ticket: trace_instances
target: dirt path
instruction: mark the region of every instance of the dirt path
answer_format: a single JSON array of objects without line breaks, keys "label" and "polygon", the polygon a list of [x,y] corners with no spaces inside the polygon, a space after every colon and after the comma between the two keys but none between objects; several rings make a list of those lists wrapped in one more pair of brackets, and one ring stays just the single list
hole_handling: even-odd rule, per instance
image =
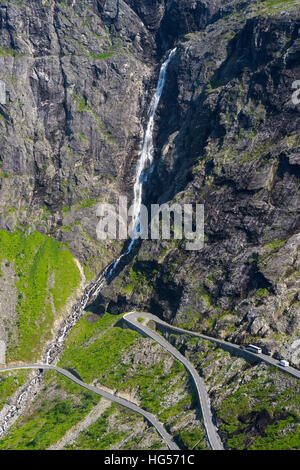
[{"label": "dirt path", "polygon": [[66,445],[71,444],[76,440],[80,433],[87,429],[91,425],[96,422],[98,418],[102,416],[105,411],[111,406],[111,402],[103,398],[101,400],[91,411],[85,418],[70,429],[67,432],[59,441],[51,446],[46,450],[63,450]]}]

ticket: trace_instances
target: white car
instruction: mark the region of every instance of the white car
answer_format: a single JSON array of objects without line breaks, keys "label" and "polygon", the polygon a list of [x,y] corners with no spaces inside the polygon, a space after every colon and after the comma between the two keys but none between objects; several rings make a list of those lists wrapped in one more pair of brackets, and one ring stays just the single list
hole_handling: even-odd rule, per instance
[{"label": "white car", "polygon": [[289,362],[286,360],[280,360],[279,365],[281,365],[283,367],[289,367]]}]

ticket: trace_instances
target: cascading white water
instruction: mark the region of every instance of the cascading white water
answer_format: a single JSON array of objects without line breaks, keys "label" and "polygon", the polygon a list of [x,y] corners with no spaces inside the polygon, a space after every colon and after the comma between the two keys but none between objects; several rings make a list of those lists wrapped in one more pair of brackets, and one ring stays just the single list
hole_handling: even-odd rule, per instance
[{"label": "cascading white water", "polygon": [[[136,178],[134,188],[134,199],[132,207],[132,225],[134,228],[131,237],[132,239],[126,252],[121,255],[114,263],[107,268],[103,274],[105,278],[109,278],[113,275],[123,258],[131,253],[132,249],[134,248],[140,223],[140,214],[142,202],[143,185],[147,180],[148,175],[153,171],[152,165],[153,163],[154,150],[153,143],[153,133],[156,113],[165,85],[168,66],[176,52],[177,48],[174,48],[170,53],[168,57],[161,67],[158,82],[155,93],[151,101],[149,112],[149,119],[145,133],[136,171]],[[94,292],[95,295],[99,294],[103,284],[103,281]]]},{"label": "cascading white water", "polygon": [[146,167],[150,167],[150,172],[154,153],[153,140],[153,134],[155,118],[158,106],[165,86],[167,69],[170,62],[176,52],[176,48],[172,50],[167,59],[163,64],[161,68],[157,88],[150,105],[149,115],[150,115],[144,138],[136,173],[136,179],[134,187],[133,218],[133,226],[137,228],[139,224],[139,219],[142,201],[143,184],[147,178],[145,171]]},{"label": "cascading white water", "polygon": [[[136,171],[136,179],[134,187],[134,196],[132,216],[132,225],[134,228],[131,241],[126,252],[119,257],[115,262],[107,267],[104,272],[100,274],[93,286],[86,290],[80,302],[75,308],[70,316],[68,316],[58,333],[58,337],[48,348],[45,354],[46,365],[52,363],[59,354],[69,331],[77,322],[80,318],[83,311],[91,300],[97,297],[101,290],[106,280],[110,278],[115,272],[123,258],[131,253],[137,240],[135,236],[139,228],[140,210],[141,212],[143,185],[152,169],[154,151],[153,142],[153,134],[156,112],[165,86],[167,69],[170,62],[176,52],[176,47],[170,53],[167,59],[163,64],[160,71],[157,87],[149,108],[149,119],[145,133]],[[29,395],[34,385],[38,386],[41,380],[40,376],[36,376],[17,399],[17,406],[12,406],[6,415],[0,428],[0,438],[9,427],[10,420],[15,418],[20,411],[23,400],[29,399]]]},{"label": "cascading white water", "polygon": [[[143,185],[147,179],[148,174],[152,171],[151,166],[153,162],[154,149],[153,144],[153,134],[155,118],[157,110],[165,85],[168,66],[176,52],[177,48],[174,48],[170,53],[166,61],[162,64],[155,93],[151,101],[149,112],[149,119],[143,140],[141,151],[139,156],[136,174],[136,178],[134,188],[134,199],[132,207],[132,225],[134,228],[131,241],[126,252],[121,255],[114,263],[108,266],[105,270],[98,278],[95,283],[85,294],[80,303],[80,309],[83,310],[92,298],[96,298],[99,294],[106,280],[112,277],[124,257],[129,255],[133,249],[136,241],[135,236],[139,227],[139,221],[142,202],[142,197]],[[69,330],[70,329],[65,326],[61,335],[58,340],[59,344],[63,342]],[[46,355],[47,364],[49,364],[51,357],[51,353],[55,348],[54,343]],[[76,310],[73,315],[73,323],[77,321],[78,313]],[[148,167],[148,172],[145,171]]]}]

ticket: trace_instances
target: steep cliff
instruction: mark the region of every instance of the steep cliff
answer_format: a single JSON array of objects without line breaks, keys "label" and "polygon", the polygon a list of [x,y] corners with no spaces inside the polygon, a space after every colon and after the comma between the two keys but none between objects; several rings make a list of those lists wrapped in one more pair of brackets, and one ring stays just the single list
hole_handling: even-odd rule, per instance
[{"label": "steep cliff", "polygon": [[[50,234],[60,240],[66,242],[93,274],[103,268],[107,254],[105,247],[96,243],[96,203],[102,201],[114,202],[119,192],[130,194],[137,153],[142,131],[142,115],[151,90],[151,76],[154,64],[151,57],[153,41],[146,29],[131,9],[122,1],[116,26],[114,18],[116,2],[101,6],[101,2],[42,2],[33,0],[25,3],[1,2],[0,15],[0,43],[1,79],[6,85],[7,94],[6,105],[1,105],[1,196],[1,213],[0,226],[5,229],[27,228]],[[113,258],[113,246],[108,259]]]},{"label": "steep cliff", "polygon": [[[293,83],[300,79],[299,8],[298,1],[268,0],[106,0],[1,1],[0,12],[0,79],[6,86],[6,104],[0,104],[0,228],[23,240],[17,251],[0,246],[1,275],[0,280],[1,336],[13,350],[28,333],[18,317],[18,306],[23,306],[31,321],[38,322],[39,307],[45,313],[55,298],[55,278],[63,284],[60,261],[65,244],[80,261],[89,281],[122,252],[123,241],[98,242],[96,208],[100,202],[116,203],[120,194],[132,200],[137,158],[160,65],[171,48],[178,47],[170,66],[155,124],[155,169],[145,187],[144,203],[197,203],[205,205],[205,245],[201,251],[185,251],[185,241],[145,240],[136,256],[89,308],[95,313],[81,320],[63,356],[61,366],[78,368],[89,379],[130,393],[155,414],[167,403],[168,408],[161,418],[182,448],[206,448],[202,425],[196,412],[185,373],[169,363],[169,358],[146,340],[128,344],[114,357],[101,356],[102,369],[92,363],[93,375],[86,369],[93,343],[106,351],[114,341],[127,341],[127,332],[97,334],[80,343],[81,328],[91,333],[94,327],[85,324],[101,322],[105,312],[116,315],[133,308],[150,311],[169,322],[243,345],[253,341],[275,357],[288,359],[297,368],[300,364],[300,246],[299,223],[300,199],[299,106],[292,101]],[[298,448],[297,433],[297,382],[263,366],[252,366],[203,343],[173,337],[172,342],[193,361],[206,382],[225,448]],[[74,439],[58,445],[73,448],[122,446],[127,448],[164,447],[160,439],[137,420],[137,432],[130,433],[120,410],[100,408],[99,420],[91,426],[90,410],[95,399],[49,374],[41,392],[1,448],[43,448],[57,444],[67,430]],[[35,275],[41,267],[47,275],[43,282],[44,304],[29,310],[30,290],[25,277],[32,274],[35,295],[40,299]],[[1,377],[2,404],[26,381],[25,375]],[[34,359],[41,350],[42,342],[52,336],[55,314],[48,323],[38,325],[41,331],[35,337]],[[170,383],[158,383],[162,388],[159,404],[150,402],[149,390],[167,370]],[[37,236],[42,241],[42,254],[32,249],[28,241]],[[55,246],[55,263],[45,255],[45,246]],[[91,432],[76,440],[78,423]],[[106,429],[109,437],[99,444],[94,435]],[[34,437],[26,434],[29,420],[34,420]],[[53,428],[41,428],[41,411]],[[21,350],[10,358],[21,360]],[[151,371],[154,384],[145,381]],[[241,398],[249,394],[250,404]],[[27,358],[31,358],[27,340]]]},{"label": "steep cliff", "polygon": [[[202,203],[205,207],[205,248],[198,252],[184,251],[185,242],[145,241],[138,258],[118,282],[117,291],[120,299],[120,289],[129,306],[149,309],[169,320],[244,344],[254,338],[271,353],[283,351],[296,366],[299,362],[299,288],[299,107],[292,103],[293,84],[299,76],[299,22],[297,10],[275,9],[254,10],[252,6],[217,21],[200,33],[189,33],[179,43],[176,58],[170,66],[171,70],[158,123],[157,150],[157,169],[148,188],[147,199],[156,202]],[[118,300],[108,292],[104,299],[106,307],[117,310]],[[135,288],[128,292],[128,286],[138,279],[139,291]]]}]

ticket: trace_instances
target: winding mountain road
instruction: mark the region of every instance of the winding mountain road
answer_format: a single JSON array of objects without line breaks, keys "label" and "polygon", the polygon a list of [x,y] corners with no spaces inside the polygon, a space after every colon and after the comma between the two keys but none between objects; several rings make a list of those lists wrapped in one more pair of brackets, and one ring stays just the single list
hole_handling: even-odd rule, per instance
[{"label": "winding mountain road", "polygon": [[154,426],[160,435],[166,442],[170,450],[179,450],[179,448],[172,438],[167,432],[164,427],[163,424],[158,421],[154,415],[145,411],[140,408],[135,404],[123,398],[117,396],[99,388],[90,385],[85,383],[79,379],[70,372],[62,368],[50,365],[42,364],[31,364],[33,365],[16,366],[12,367],[0,368],[0,373],[14,370],[27,369],[54,370],[82,387],[103,397],[109,400],[127,408],[141,415],[150,423]]},{"label": "winding mountain road", "polygon": [[287,373],[299,379],[300,377],[300,371],[291,367],[284,367],[280,366],[279,361],[264,354],[256,354],[246,350],[237,345],[211,337],[173,326],[165,322],[154,315],[146,312],[129,312],[122,317],[126,323],[133,329],[141,333],[150,337],[156,341],[184,365],[190,374],[194,382],[197,392],[209,444],[213,450],[224,450],[223,445],[217,431],[213,418],[210,406],[210,401],[206,391],[205,384],[192,364],[176,349],[158,333],[150,329],[139,321],[140,318],[153,321],[162,326],[167,330],[182,334],[188,334],[209,341],[234,353],[241,355],[245,358],[254,359],[276,367],[282,371]]},{"label": "winding mountain road", "polygon": [[[267,355],[263,354],[257,354],[247,350],[240,346],[235,344],[231,343],[212,337],[207,336],[202,334],[191,331],[176,327],[165,322],[159,318],[152,314],[145,312],[131,312],[125,315],[126,320],[131,319],[139,317],[144,317],[155,322],[156,324],[160,324],[167,330],[174,331],[175,333],[192,335],[193,336],[212,342],[218,346],[226,348],[226,350],[230,351],[246,358],[253,359],[257,361],[264,362],[269,365],[274,366],[280,370],[300,380],[300,371],[290,366],[288,367],[284,367],[279,364],[279,360],[273,358]],[[162,337],[158,334],[159,338]]]},{"label": "winding mountain road", "polygon": [[[209,444],[212,450],[224,450],[222,442],[215,426],[211,410],[209,396],[208,396],[204,382],[199,375],[195,368],[184,356],[159,334],[149,328],[138,321],[139,317],[155,321],[156,323],[160,322],[159,318],[151,314],[142,312],[131,312],[124,315],[123,319],[130,327],[139,332],[150,337],[161,345],[165,349],[184,365],[190,374],[194,382],[197,392],[201,410]],[[164,323],[167,327],[168,323]]]},{"label": "winding mountain road", "polygon": [[[184,365],[190,374],[195,385],[206,431],[209,444],[213,450],[224,450],[224,448],[216,428],[210,406],[210,400],[206,390],[204,382],[201,378],[193,365],[176,349],[165,339],[158,333],[149,328],[138,320],[142,319],[145,320],[151,320],[160,325],[166,330],[181,334],[188,334],[211,342],[245,358],[254,359],[276,367],[280,370],[289,374],[296,378],[300,379],[300,371],[291,367],[284,367],[280,366],[279,361],[271,357],[264,354],[256,354],[246,350],[237,345],[215,338],[198,333],[173,326],[165,322],[154,315],[146,312],[129,312],[123,316],[126,325],[143,335],[151,338],[157,342],[172,355]],[[160,435],[166,442],[170,450],[179,450],[179,448],[172,438],[155,416],[150,413],[143,410],[135,404],[125,399],[94,386],[88,384],[84,382],[67,370],[56,366],[44,364],[31,364],[27,365],[0,368],[0,373],[14,370],[27,369],[54,370],[84,388],[120,405],[125,407],[143,416],[148,422],[154,426]]]}]

